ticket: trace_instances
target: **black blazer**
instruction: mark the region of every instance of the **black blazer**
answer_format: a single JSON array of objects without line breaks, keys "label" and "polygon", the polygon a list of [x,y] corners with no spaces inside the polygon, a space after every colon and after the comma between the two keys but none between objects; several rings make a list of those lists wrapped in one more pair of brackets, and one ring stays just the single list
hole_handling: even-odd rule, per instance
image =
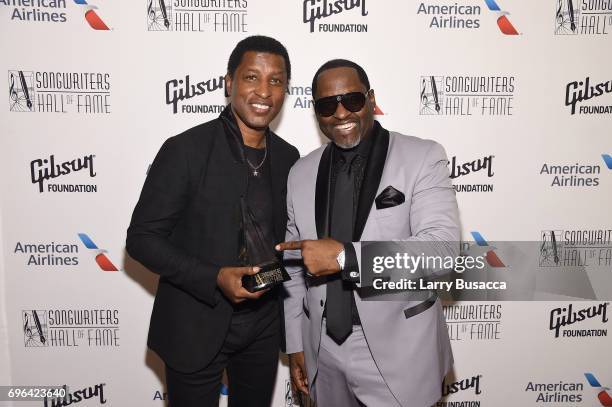
[{"label": "black blazer", "polygon": [[[195,127],[167,140],[160,149],[149,171],[127,233],[126,249],[130,256],[160,276],[158,288],[151,317],[148,344],[169,366],[178,371],[191,372],[204,368],[221,348],[228,328],[233,310],[231,304],[221,293],[215,282],[220,267],[238,265],[239,205],[241,196],[246,193],[248,174],[241,152],[241,140],[225,131],[222,119],[216,119]],[[289,170],[299,157],[298,150],[270,131],[266,137],[272,180],[275,240],[284,241],[287,216],[286,211],[286,183]]]}]

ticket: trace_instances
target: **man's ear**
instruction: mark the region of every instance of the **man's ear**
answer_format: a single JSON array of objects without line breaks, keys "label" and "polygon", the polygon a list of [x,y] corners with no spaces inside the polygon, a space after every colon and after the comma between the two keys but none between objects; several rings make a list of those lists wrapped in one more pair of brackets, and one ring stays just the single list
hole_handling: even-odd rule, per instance
[{"label": "man's ear", "polygon": [[225,84],[224,93],[226,98],[227,98],[231,95],[232,83],[232,78],[229,73],[225,75],[224,80]]},{"label": "man's ear", "polygon": [[374,89],[370,89],[368,93],[368,98],[370,102],[371,103],[373,108],[375,108],[376,104],[375,98],[375,94]]}]

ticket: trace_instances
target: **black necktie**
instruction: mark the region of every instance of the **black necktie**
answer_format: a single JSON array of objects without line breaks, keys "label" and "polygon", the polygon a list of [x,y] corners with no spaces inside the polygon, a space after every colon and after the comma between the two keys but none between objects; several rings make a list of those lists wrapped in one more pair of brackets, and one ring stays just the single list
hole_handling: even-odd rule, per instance
[{"label": "black necktie", "polygon": [[[352,155],[347,154],[339,159],[333,196],[330,234],[332,238],[341,242],[352,242],[353,223],[354,180],[350,170]],[[342,344],[352,331],[352,287],[341,279],[341,274],[337,273],[329,278],[327,284],[326,316],[327,320],[327,333],[338,344]],[[343,153],[336,151],[335,153]]]}]

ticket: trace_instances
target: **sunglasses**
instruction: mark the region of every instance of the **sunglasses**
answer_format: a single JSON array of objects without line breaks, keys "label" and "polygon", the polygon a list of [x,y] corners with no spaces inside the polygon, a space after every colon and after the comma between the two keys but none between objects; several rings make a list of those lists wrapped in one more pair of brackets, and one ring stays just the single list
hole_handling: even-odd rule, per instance
[{"label": "sunglasses", "polygon": [[314,107],[317,114],[323,117],[327,117],[332,116],[335,112],[339,103],[341,103],[345,108],[351,112],[358,112],[365,106],[366,98],[370,92],[369,89],[366,93],[356,92],[352,92],[341,95],[337,95],[321,98],[314,102]]}]

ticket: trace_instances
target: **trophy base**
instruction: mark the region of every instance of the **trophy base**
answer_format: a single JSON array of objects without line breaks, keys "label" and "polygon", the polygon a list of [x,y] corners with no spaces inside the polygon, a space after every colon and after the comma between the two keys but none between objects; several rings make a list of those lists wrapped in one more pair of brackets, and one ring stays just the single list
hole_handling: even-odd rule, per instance
[{"label": "trophy base", "polygon": [[275,261],[273,262],[269,262],[258,265],[260,271],[254,275],[246,275],[242,277],[242,284],[245,289],[250,292],[257,292],[275,286],[291,279],[281,263]]}]

